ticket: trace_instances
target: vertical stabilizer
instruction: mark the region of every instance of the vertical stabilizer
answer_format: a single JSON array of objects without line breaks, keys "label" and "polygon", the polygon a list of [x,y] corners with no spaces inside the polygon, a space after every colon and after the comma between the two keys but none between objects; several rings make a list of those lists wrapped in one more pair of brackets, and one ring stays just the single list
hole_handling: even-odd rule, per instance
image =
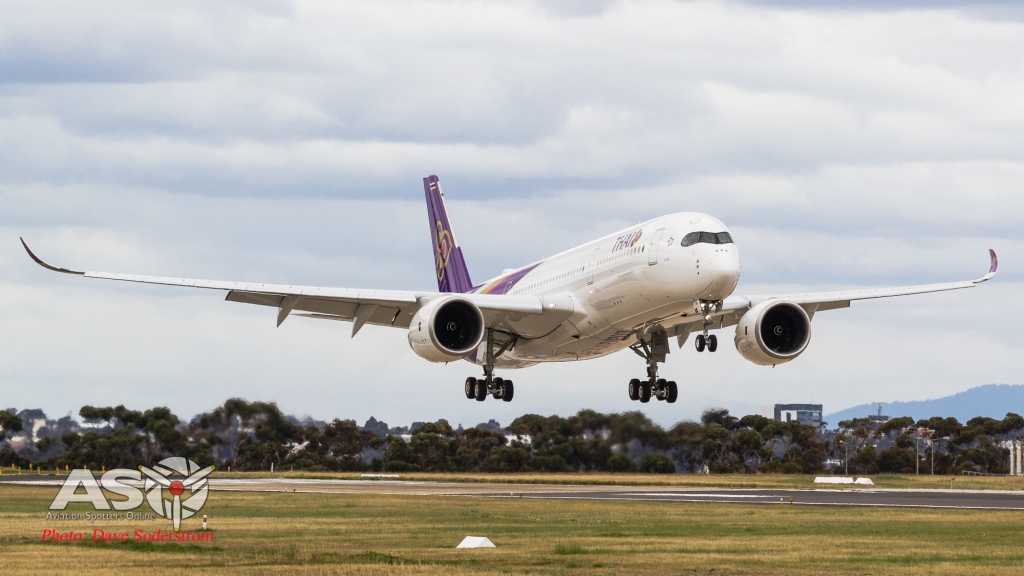
[{"label": "vertical stabilizer", "polygon": [[432,175],[424,179],[424,184],[435,263],[439,292],[469,293],[473,287],[462,252],[450,223],[445,206],[443,194],[437,176]]}]

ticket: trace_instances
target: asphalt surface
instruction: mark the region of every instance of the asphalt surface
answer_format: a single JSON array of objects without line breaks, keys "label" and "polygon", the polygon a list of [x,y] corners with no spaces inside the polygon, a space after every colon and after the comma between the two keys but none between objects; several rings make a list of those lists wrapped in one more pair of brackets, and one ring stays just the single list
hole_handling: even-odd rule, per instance
[{"label": "asphalt surface", "polygon": [[[698,491],[682,491],[635,489],[631,491],[577,493],[569,491],[538,494],[524,494],[522,498],[650,501],[667,502],[690,502],[775,505],[784,504],[824,506],[902,507],[1007,510],[1024,510],[1024,493],[888,490],[776,490],[772,489],[756,490],[702,489]],[[508,497],[508,495],[494,494],[493,497]]]},{"label": "asphalt surface", "polygon": [[[864,507],[901,507],[996,510],[1024,510],[1024,491],[915,490],[867,488],[826,488],[810,490],[770,489],[683,488],[673,487],[504,484],[427,482],[384,480],[242,479],[210,478],[210,490],[283,493],[385,494],[389,495],[594,500],[744,504],[749,505],[798,505]],[[63,477],[2,474],[0,483],[58,487],[63,481]]]}]

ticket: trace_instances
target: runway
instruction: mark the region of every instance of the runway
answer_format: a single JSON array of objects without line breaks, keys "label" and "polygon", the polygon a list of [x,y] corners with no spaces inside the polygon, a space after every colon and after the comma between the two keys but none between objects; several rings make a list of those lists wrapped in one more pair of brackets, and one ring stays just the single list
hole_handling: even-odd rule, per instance
[{"label": "runway", "polygon": [[[781,505],[868,507],[895,507],[993,510],[1024,510],[1024,491],[915,490],[901,489],[816,489],[810,490],[776,489],[681,488],[675,487],[516,484],[433,482],[390,480],[352,480],[276,478],[262,479],[221,478],[209,479],[210,490],[280,493],[357,494],[361,493],[390,495],[582,500],[635,501],[675,503],[720,503],[751,505]],[[63,477],[5,475],[0,475],[0,484],[58,487],[63,481]]]}]

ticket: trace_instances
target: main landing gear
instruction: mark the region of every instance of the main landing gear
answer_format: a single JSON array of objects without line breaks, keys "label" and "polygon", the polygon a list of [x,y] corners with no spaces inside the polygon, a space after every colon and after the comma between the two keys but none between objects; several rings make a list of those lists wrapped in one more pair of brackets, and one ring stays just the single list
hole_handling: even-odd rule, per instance
[{"label": "main landing gear", "polygon": [[495,331],[489,328],[486,333],[486,344],[484,368],[484,379],[468,378],[465,383],[465,394],[468,399],[474,399],[480,402],[484,401],[489,393],[495,399],[500,399],[509,403],[514,397],[514,385],[512,381],[493,377],[494,360],[514,345],[517,336],[504,334],[507,338],[495,349]]},{"label": "main landing gear", "polygon": [[695,344],[697,352],[704,352],[705,349],[712,353],[716,352],[718,345],[717,336],[708,334],[709,327],[713,324],[712,318],[712,314],[721,309],[722,303],[699,301],[698,306],[702,316],[703,333],[695,338]]},{"label": "main landing gear", "polygon": [[638,342],[629,347],[636,353],[647,361],[647,380],[635,379],[630,380],[628,390],[630,399],[646,403],[653,397],[673,404],[678,399],[678,387],[676,382],[658,378],[658,364],[665,361],[669,350],[668,337],[665,331],[651,333],[646,339],[642,336],[638,338]]}]

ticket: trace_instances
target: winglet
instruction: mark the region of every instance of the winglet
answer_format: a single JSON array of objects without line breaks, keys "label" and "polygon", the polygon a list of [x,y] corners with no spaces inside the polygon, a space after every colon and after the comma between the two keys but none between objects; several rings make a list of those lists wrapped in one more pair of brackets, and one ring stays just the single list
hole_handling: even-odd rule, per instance
[{"label": "winglet", "polygon": [[976,284],[987,281],[994,277],[998,270],[998,259],[996,254],[993,249],[989,249],[990,255],[991,263],[989,272],[982,278],[975,281]]},{"label": "winglet", "polygon": [[86,273],[79,271],[75,271],[50,265],[40,259],[32,252],[23,239],[19,237],[19,239],[23,245],[24,248],[30,257],[38,264],[43,267],[56,272],[79,275],[83,275]]}]

